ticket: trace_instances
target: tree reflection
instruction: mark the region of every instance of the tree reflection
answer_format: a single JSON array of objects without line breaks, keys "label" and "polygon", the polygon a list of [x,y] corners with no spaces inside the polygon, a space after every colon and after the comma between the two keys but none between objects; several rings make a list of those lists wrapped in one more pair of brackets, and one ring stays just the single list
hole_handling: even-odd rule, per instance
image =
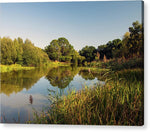
[{"label": "tree reflection", "polygon": [[104,72],[98,72],[100,71],[96,72],[98,71],[94,71],[87,69],[89,70],[85,69],[84,70],[80,70],[79,73],[80,76],[86,80],[92,80],[96,78],[101,81],[104,80],[104,76],[103,78]]},{"label": "tree reflection", "polygon": [[95,77],[90,70],[90,73],[89,70],[80,70],[79,75],[86,80],[91,80],[95,79]]},{"label": "tree reflection", "polygon": [[23,88],[26,88],[26,90],[30,89],[42,76],[46,75],[47,71],[47,70],[43,68],[39,68],[37,69],[26,71],[22,71],[24,70],[20,71],[14,72],[1,73],[1,89],[0,93],[3,93],[9,96],[11,94],[14,92],[17,93],[23,90]]},{"label": "tree reflection", "polygon": [[[78,74],[83,78],[86,80],[91,80],[95,79],[95,77],[99,80],[101,80],[102,74],[96,71],[88,70],[80,70],[80,68],[76,66],[64,66],[66,67],[61,67],[41,68],[37,68],[33,70],[25,71],[10,72],[6,73],[1,73],[1,89],[0,93],[3,93],[9,96],[9,95],[13,93],[17,93],[21,91],[25,88],[27,90],[31,88],[35,83],[37,83],[40,78],[46,75],[46,77],[49,81],[52,86],[57,87],[60,89],[64,89],[64,88],[68,87],[68,90],[70,86],[71,87],[69,84],[73,79],[76,74]],[[60,92],[62,95],[63,91],[63,90],[61,90]]]},{"label": "tree reflection", "polygon": [[73,79],[75,75],[79,72],[79,69],[76,67],[57,67],[52,69],[51,69],[46,76],[46,77],[50,82],[51,85],[55,87],[56,86],[59,88],[64,89],[62,88],[66,88]]}]

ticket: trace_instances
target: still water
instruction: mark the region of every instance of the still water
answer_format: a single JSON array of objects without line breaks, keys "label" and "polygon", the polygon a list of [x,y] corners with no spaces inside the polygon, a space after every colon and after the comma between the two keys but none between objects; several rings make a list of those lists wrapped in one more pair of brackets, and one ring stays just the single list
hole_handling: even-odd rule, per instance
[{"label": "still water", "polygon": [[[99,74],[95,74],[90,72],[87,70],[81,70],[80,68],[76,67],[58,67],[56,68],[38,68],[33,70],[27,71],[23,71],[4,73],[1,74],[1,89],[0,93],[1,99],[1,122],[10,123],[24,123],[29,120],[33,120],[33,115],[34,111],[39,112],[45,109],[49,106],[50,102],[48,99],[49,95],[49,94],[54,94],[54,93],[60,96],[66,95],[72,90],[80,90],[85,85],[93,87],[96,83],[103,83],[101,84],[105,83],[99,80]],[[54,92],[50,93],[50,91]]]}]

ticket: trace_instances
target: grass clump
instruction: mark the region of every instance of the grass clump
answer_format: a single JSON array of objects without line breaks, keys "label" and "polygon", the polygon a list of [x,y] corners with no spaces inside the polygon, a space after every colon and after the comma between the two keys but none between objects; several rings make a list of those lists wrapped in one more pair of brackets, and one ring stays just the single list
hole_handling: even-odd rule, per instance
[{"label": "grass clump", "polygon": [[[143,102],[144,104],[143,95],[143,76],[141,76],[140,80],[135,78],[140,75],[143,75],[143,70],[138,70],[140,71],[135,70],[131,71],[127,71],[123,71],[119,73],[114,72],[110,73],[112,78],[106,79],[106,85],[102,86],[98,84],[90,88],[86,86],[81,90],[77,92],[73,91],[68,95],[60,98],[54,101],[47,112],[44,112],[40,114],[42,115],[35,114],[36,118],[34,119],[33,123],[64,124],[76,124],[99,125],[143,125],[144,123],[144,117],[143,113],[144,111]],[[128,76],[126,76],[129,72],[133,79],[131,79],[127,80]]]}]

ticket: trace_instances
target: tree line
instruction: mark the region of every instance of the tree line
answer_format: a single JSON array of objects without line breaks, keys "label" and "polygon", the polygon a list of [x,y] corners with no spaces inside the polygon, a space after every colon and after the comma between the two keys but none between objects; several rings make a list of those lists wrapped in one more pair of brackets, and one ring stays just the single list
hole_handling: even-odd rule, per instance
[{"label": "tree line", "polygon": [[23,43],[23,39],[19,37],[16,40],[16,37],[13,41],[11,38],[7,37],[2,37],[4,38],[0,38],[1,46],[1,64],[7,65],[16,64],[24,65],[29,66],[38,66],[42,64],[47,63],[49,60],[49,58],[47,54],[41,49],[37,47],[35,47],[33,43],[28,39],[26,39]]},{"label": "tree line", "polygon": [[108,42],[108,43],[98,46],[97,50],[95,47],[91,46],[86,46],[79,51],[79,53],[80,55],[85,57],[86,58],[85,61],[90,62],[96,60],[110,59],[117,58],[121,58],[123,57],[129,59],[127,58],[131,58],[134,56],[139,56],[143,57],[144,55],[144,41],[143,36],[144,38],[143,29],[143,25],[136,21],[137,22],[133,22],[132,27],[129,27],[129,32],[126,32],[123,37],[122,40],[118,39],[114,39],[114,40]]},{"label": "tree line", "polygon": [[62,62],[66,62],[78,64],[83,64],[86,62],[91,62],[97,60],[120,58],[124,57],[125,58],[129,58],[135,56],[139,56],[143,57],[144,56],[144,52],[143,31],[143,25],[136,21],[137,22],[133,22],[132,27],[129,27],[129,32],[126,32],[123,37],[122,40],[118,39],[115,39],[105,44],[101,45],[96,48],[93,46],[86,46],[82,48],[78,53],[65,37],[63,37],[56,39],[52,40],[49,45],[44,48],[43,50],[37,47],[35,47],[33,43],[28,39],[26,39],[23,43],[23,41],[19,36],[17,39],[11,40],[10,38],[6,37],[0,38],[1,46],[1,64],[13,64],[17,63],[22,65],[33,66],[37,66],[48,62],[49,60]]},{"label": "tree line", "polygon": [[46,46],[44,50],[48,55],[50,59],[55,61],[70,62],[74,63],[83,64],[86,62],[91,62],[97,60],[109,59],[120,58],[124,57],[125,59],[130,58],[136,55],[136,56],[140,56],[142,57],[144,56],[144,52],[143,33],[143,26],[137,21],[135,22],[133,22],[132,27],[129,27],[129,31],[125,33],[122,39],[115,39],[105,44],[101,45],[96,48],[93,46],[86,46],[82,48],[79,52],[76,51],[66,38],[59,38],[51,41],[50,45]]}]

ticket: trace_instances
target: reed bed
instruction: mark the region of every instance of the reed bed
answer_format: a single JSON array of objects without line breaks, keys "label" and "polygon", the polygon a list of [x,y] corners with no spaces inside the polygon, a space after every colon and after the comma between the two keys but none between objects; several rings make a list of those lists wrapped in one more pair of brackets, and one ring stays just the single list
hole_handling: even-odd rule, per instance
[{"label": "reed bed", "polygon": [[58,96],[53,98],[54,102],[50,105],[49,109],[39,115],[35,111],[35,117],[32,123],[57,124],[74,124],[97,125],[133,125],[140,126],[144,124],[144,94],[143,96],[144,90],[143,77],[143,70],[140,69],[136,70],[126,70],[118,72],[114,72],[112,71],[106,72],[107,79],[105,80],[106,84],[102,86],[98,84],[92,87],[84,86],[83,89],[77,92],[73,90],[69,95],[58,98]]}]

